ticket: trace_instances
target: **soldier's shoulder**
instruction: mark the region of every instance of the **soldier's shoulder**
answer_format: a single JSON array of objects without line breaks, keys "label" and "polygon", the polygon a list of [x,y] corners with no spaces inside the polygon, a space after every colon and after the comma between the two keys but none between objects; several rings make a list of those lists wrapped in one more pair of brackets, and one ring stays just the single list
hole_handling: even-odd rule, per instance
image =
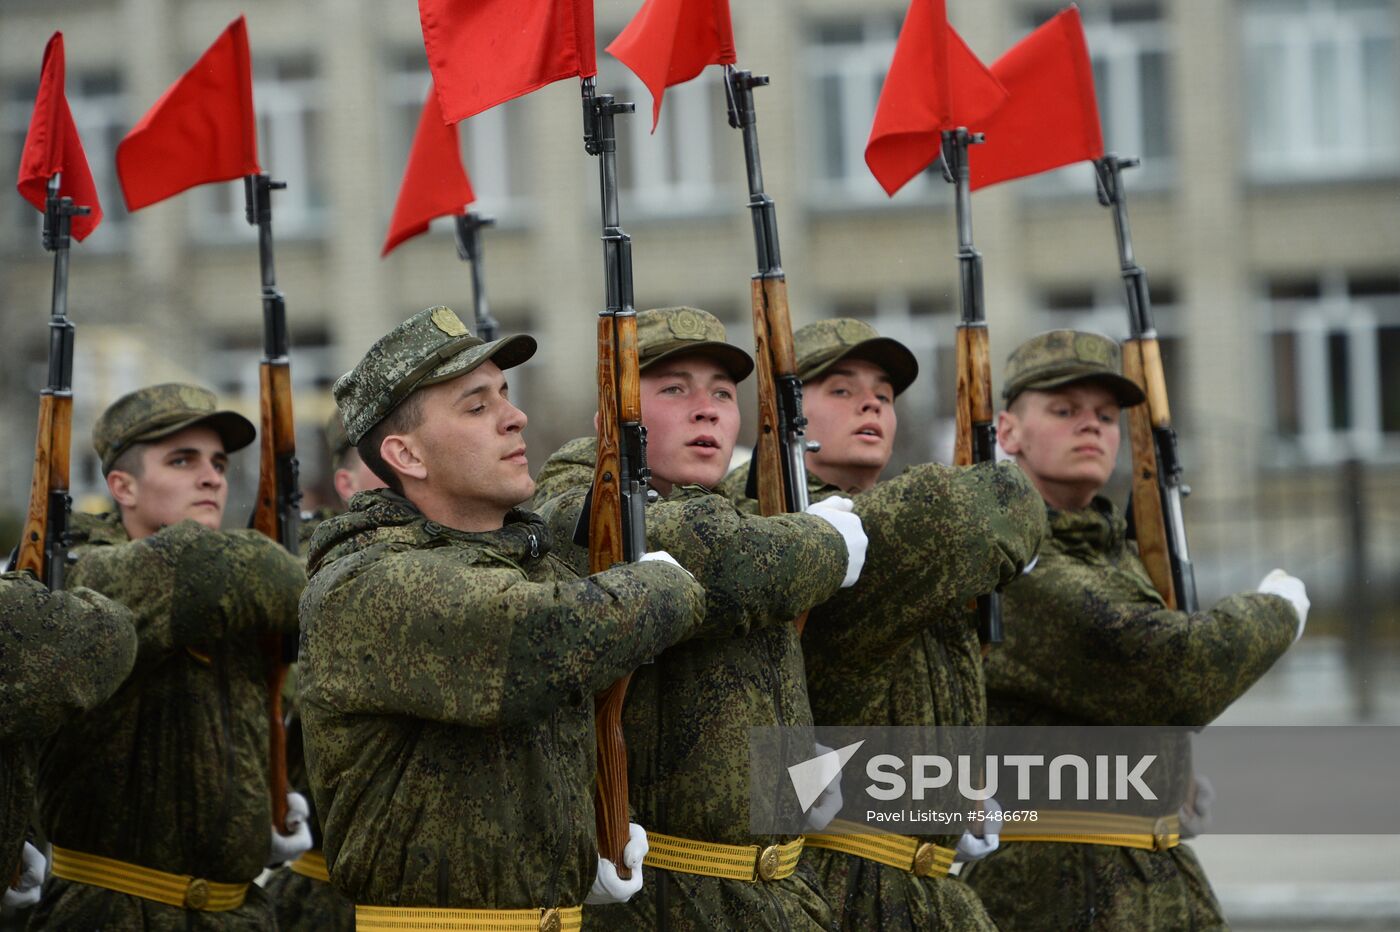
[{"label": "soldier's shoulder", "polygon": [[597,455],[597,440],[592,437],[581,437],[567,442],[547,459],[536,479],[536,488],[530,504],[531,509],[538,511],[547,503],[556,498],[586,487],[591,483]]}]

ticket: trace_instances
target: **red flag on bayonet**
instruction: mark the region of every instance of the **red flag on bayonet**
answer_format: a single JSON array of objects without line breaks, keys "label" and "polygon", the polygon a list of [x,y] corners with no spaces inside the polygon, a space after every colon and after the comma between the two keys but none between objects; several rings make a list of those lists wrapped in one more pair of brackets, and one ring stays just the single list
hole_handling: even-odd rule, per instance
[{"label": "red flag on bayonet", "polygon": [[62,33],[56,31],[47,44],[42,61],[40,82],[33,113],[20,160],[17,187],[22,196],[42,212],[46,207],[48,182],[55,173],[61,173],[59,195],[71,197],[75,205],[91,207],[91,214],[71,217],[70,234],[80,242],[97,227],[103,216],[97,192],[65,94],[65,59]]},{"label": "red flag on bayonet", "polygon": [[237,18],[188,71],[169,88],[119,144],[116,154],[117,170],[128,209],[134,211],[167,198],[199,184],[230,180],[261,171],[258,160],[249,47],[244,16]]},{"label": "red flag on bayonet", "polygon": [[1007,88],[1011,98],[982,127],[987,139],[970,160],[970,184],[973,189],[1054,169],[1078,161],[1102,158],[1104,151],[1091,62],[1077,7],[1070,6],[1047,22],[1005,53],[992,67],[992,73]]},{"label": "red flag on bayonet", "polygon": [[621,61],[641,79],[653,95],[653,133],[657,125],[665,88],[693,79],[709,64],[734,64],[736,57],[728,0],[646,0],[643,6],[617,38],[607,47],[607,51]]},{"label": "red flag on bayonet", "polygon": [[592,0],[419,0],[420,19],[429,63],[445,122],[454,123],[558,80],[574,76],[587,77],[597,74]]},{"label": "red flag on bayonet", "polygon": [[381,255],[386,256],[404,241],[428,230],[430,221],[436,217],[459,213],[476,198],[461,160],[456,126],[443,121],[436,91],[430,87],[418,124],[394,211]]},{"label": "red flag on bayonet", "polygon": [[1005,102],[1008,93],[947,22],[945,0],[912,0],[898,39],[894,56],[880,95],[865,155],[869,169],[890,196],[937,158],[941,150],[941,132],[961,125],[980,130],[980,123]]}]

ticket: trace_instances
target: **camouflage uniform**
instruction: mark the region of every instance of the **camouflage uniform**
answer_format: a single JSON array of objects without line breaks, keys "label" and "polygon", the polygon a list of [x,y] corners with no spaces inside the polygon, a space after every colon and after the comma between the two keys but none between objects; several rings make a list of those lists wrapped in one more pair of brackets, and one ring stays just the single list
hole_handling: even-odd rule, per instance
[{"label": "camouflage uniform", "polygon": [[[326,521],[313,539],[309,564],[312,577],[302,604],[303,641],[300,683],[307,759],[334,884],[361,905],[525,910],[581,904],[597,869],[593,799],[596,774],[592,694],[696,628],[703,617],[704,591],[687,573],[661,562],[635,563],[581,579],[550,550],[550,536],[539,517],[514,508],[499,530],[469,533],[431,522],[407,499],[387,489],[356,494],[348,513]],[[492,356],[506,340],[482,346],[446,308],[421,312],[380,340],[335,390],[350,436],[356,441],[409,393],[399,382],[447,370],[450,378],[491,357],[503,368],[524,358]],[[432,354],[441,362],[437,371],[422,362]]]},{"label": "camouflage uniform", "polygon": [[[720,844],[765,846],[789,842],[793,836],[756,836],[749,833],[749,728],[769,726],[804,727],[811,724],[799,639],[792,623],[797,614],[835,593],[846,571],[845,542],[827,521],[809,515],[743,516],[723,497],[696,486],[678,486],[666,499],[647,506],[647,545],[667,551],[694,573],[706,589],[708,616],[705,634],[668,650],[633,675],[622,715],[628,750],[630,801],[635,819],[650,831]],[[598,928],[741,929],[826,928],[830,915],[810,868],[803,864],[791,878],[753,883],[663,870],[648,863],[645,889],[627,904],[588,910],[585,923]],[[724,342],[724,327],[710,314],[691,307],[644,311],[638,315],[639,360],[643,370],[665,358],[699,352],[717,356],[738,379],[753,367],[748,355]],[[534,501],[557,539],[570,540],[594,472],[596,440],[587,438],[570,442],[550,458],[541,472]],[[576,568],[587,566],[587,550],[571,543],[566,553]],[[810,744],[796,758],[810,757]]]},{"label": "camouflage uniform", "polygon": [[[1046,532],[1041,500],[1023,474],[1012,465],[956,468],[926,463],[851,496],[870,541],[869,554],[857,586],[843,590],[811,612],[802,640],[813,714],[818,725],[979,725],[985,721],[985,689],[975,613],[967,607],[974,598],[1014,579],[1035,554]],[[924,877],[836,850],[812,849],[803,856],[815,864],[840,929],[975,929],[992,927],[976,896],[957,879]],[[908,350],[859,321],[841,318],[804,326],[795,335],[799,372],[805,382],[818,377],[837,361],[854,356],[872,360],[889,372],[897,395],[912,382],[918,368]],[[808,473],[810,500],[849,494]],[[722,486],[727,495],[741,498],[749,470],[746,466],[731,472]],[[953,847],[957,836],[924,835],[917,842]]]},{"label": "camouflage uniform", "polygon": [[[118,516],[75,516],[75,564],[69,571],[69,585],[90,587],[132,610],[139,639],[134,670],[115,696],[44,743],[40,759],[39,802],[42,830],[56,846],[165,872],[233,884],[253,881],[268,858],[271,818],[267,771],[266,662],[259,638],[297,630],[296,604],[305,578],[299,562],[276,543],[252,531],[215,532],[188,520],[131,542]],[[128,930],[263,930],[276,927],[268,900],[254,884],[241,907],[225,912],[189,910],[54,876],[49,879],[30,928]],[[99,420],[93,439],[107,467],[134,438],[151,439],[205,421],[224,433],[226,449],[252,430],[231,434],[212,417],[213,394],[188,386],[157,386],[120,399]]]},{"label": "camouflage uniform", "polygon": [[[1292,606],[1280,596],[1252,593],[1234,595],[1195,615],[1167,609],[1126,537],[1126,521],[1110,501],[1097,496],[1088,508],[1076,511],[1048,510],[1051,535],[1033,572],[1008,586],[1005,593],[1006,640],[987,660],[989,721],[998,725],[1205,725],[1219,715],[1278,659],[1294,640],[1298,619]],[[1157,851],[1103,845],[1004,841],[999,850],[964,873],[1002,929],[1206,929],[1226,926],[1220,908],[1192,851],[1184,845]],[[1040,344],[1046,355],[1075,360],[1066,371],[1014,354],[1007,380],[1008,401],[1025,388],[1051,388],[1088,377],[1104,381],[1104,367],[1117,374],[1117,346],[1102,351],[1082,336]]]},{"label": "camouflage uniform", "polygon": [[129,610],[88,589],[54,593],[23,572],[0,574],[0,697],[0,886],[8,886],[18,866],[21,848],[31,821],[35,796],[37,742],[57,731],[63,723],[97,706],[113,693],[129,673],[136,657],[136,636]]}]

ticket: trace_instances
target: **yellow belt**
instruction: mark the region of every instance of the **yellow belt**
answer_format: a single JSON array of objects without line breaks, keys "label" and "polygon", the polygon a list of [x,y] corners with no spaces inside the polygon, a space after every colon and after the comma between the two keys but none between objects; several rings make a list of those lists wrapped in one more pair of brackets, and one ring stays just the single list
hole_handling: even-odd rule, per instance
[{"label": "yellow belt", "polygon": [[[1043,842],[1093,844],[1161,851],[1180,845],[1179,819],[1175,815],[1156,818],[1109,813],[1041,811],[1036,822],[1005,823],[1002,827],[1002,842]],[[1032,831],[1023,833],[1023,827]]]},{"label": "yellow belt", "polygon": [[99,887],[181,908],[215,912],[236,910],[244,903],[249,883],[224,883],[152,869],[121,861],[53,846],[52,873],[59,878]]},{"label": "yellow belt", "polygon": [[475,932],[580,932],[582,925],[582,907],[535,909],[459,909],[428,907],[401,908],[356,905],[356,932],[406,932],[416,930]]},{"label": "yellow belt", "polygon": [[871,832],[859,824],[837,819],[829,825],[830,833],[810,834],[805,837],[807,847],[826,849],[855,856],[923,877],[946,877],[954,861],[955,850],[927,842],[922,843],[915,837]]},{"label": "yellow belt", "polygon": [[289,869],[298,874],[324,883],[330,883],[328,870],[323,851],[319,849],[309,849],[294,860],[288,865]]},{"label": "yellow belt", "polygon": [[703,842],[648,831],[647,836],[649,850],[643,865],[670,871],[749,882],[781,880],[795,873],[805,840],[800,836],[792,842],[760,848],[756,845],[731,845]]}]

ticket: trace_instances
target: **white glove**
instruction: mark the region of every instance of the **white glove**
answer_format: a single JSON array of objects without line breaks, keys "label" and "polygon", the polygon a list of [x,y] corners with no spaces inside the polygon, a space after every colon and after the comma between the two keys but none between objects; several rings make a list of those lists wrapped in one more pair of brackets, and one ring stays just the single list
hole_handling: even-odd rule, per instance
[{"label": "white glove", "polygon": [[32,844],[25,842],[22,850],[20,876],[15,886],[6,888],[0,901],[0,905],[9,910],[25,909],[38,904],[41,896],[42,886],[47,870],[47,861],[43,854]]},{"label": "white glove", "polygon": [[848,553],[847,572],[840,588],[849,588],[857,582],[864,564],[868,545],[868,538],[863,529],[861,519],[853,513],[854,504],[850,498],[835,496],[807,506],[806,513],[822,518],[832,525],[843,537]]},{"label": "white glove", "polygon": [[1200,774],[1193,774],[1194,795],[1179,808],[1180,834],[1183,839],[1196,837],[1206,832],[1211,822],[1210,810],[1216,796],[1213,786],[1205,776]]},{"label": "white glove", "polygon": [[691,575],[685,568],[668,553],[664,551],[653,551],[644,553],[636,562],[662,562],[679,568]]},{"label": "white glove", "polygon": [[1260,582],[1257,591],[1261,593],[1277,595],[1289,601],[1293,606],[1298,616],[1298,624],[1295,642],[1302,636],[1310,607],[1310,601],[1307,596],[1303,582],[1280,569],[1274,569]]},{"label": "white glove", "polygon": [[313,842],[309,821],[310,811],[308,802],[301,794],[290,791],[287,795],[288,812],[286,820],[288,828],[293,832],[289,835],[282,835],[274,825],[271,830],[271,851],[267,864],[274,866],[293,859],[312,848]]},{"label": "white glove", "polygon": [[[955,863],[963,863],[980,860],[997,849],[999,845],[999,821],[989,819],[982,823],[984,835],[975,835],[970,829],[963,832],[956,846]],[[994,798],[989,798],[983,802],[985,811],[989,814],[1001,814],[1002,809]]]},{"label": "white glove", "polygon": [[601,857],[598,860],[598,872],[584,901],[586,905],[603,905],[624,903],[641,890],[643,884],[642,867],[643,861],[649,849],[645,831],[639,824],[629,823],[629,840],[623,850],[623,863],[631,872],[630,878],[626,880],[619,878],[614,863]]},{"label": "white glove", "polygon": [[[807,814],[804,828],[804,832],[818,833],[824,830],[842,809],[843,801],[840,784],[840,771],[823,790]],[[814,758],[833,753],[832,749],[814,741]]]}]

